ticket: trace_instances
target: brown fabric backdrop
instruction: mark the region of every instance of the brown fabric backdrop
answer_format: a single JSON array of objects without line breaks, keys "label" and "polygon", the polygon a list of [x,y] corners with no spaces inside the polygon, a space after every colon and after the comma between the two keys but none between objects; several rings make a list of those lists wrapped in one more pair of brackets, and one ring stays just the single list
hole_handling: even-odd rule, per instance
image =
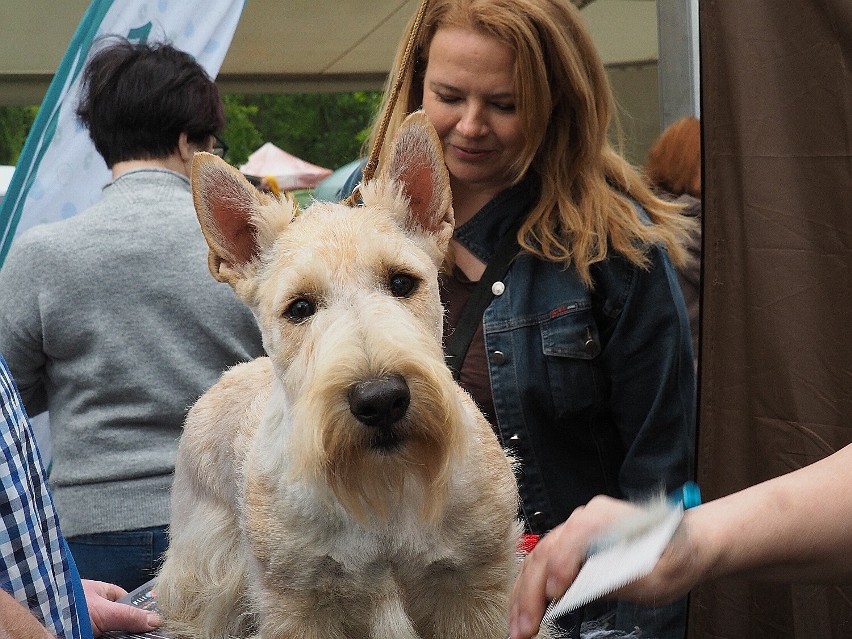
[{"label": "brown fabric backdrop", "polygon": [[[703,307],[700,382],[698,477],[706,501],[814,462],[852,441],[852,79],[852,0],[702,0],[699,7],[701,51],[705,210]],[[756,584],[742,579],[724,579],[692,592],[689,639],[755,639],[852,637],[852,583],[834,586]]]}]

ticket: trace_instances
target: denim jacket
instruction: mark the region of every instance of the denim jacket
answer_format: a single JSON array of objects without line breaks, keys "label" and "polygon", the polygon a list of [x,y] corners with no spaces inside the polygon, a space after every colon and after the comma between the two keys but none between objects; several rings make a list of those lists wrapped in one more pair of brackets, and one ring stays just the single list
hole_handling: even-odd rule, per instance
[{"label": "denim jacket", "polygon": [[[502,281],[504,287],[484,311],[483,324],[498,435],[521,462],[519,479],[523,512],[530,531],[542,535],[598,493],[635,500],[672,490],[693,477],[696,400],[692,350],[687,314],[676,275],[664,249],[652,247],[649,253],[651,265],[646,271],[611,250],[609,258],[592,266],[594,289],[589,291],[575,271],[521,252]],[[455,238],[486,263],[500,236],[530,210],[538,195],[535,181],[527,180],[497,196],[465,224],[456,229]],[[647,221],[647,214],[636,204],[637,214]]]}]

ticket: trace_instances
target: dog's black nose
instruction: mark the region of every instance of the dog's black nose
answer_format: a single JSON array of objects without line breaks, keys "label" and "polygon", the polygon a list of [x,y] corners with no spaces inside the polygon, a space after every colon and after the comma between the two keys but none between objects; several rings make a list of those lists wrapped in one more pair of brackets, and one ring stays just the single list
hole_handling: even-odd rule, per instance
[{"label": "dog's black nose", "polygon": [[410,403],[410,391],[403,377],[398,374],[384,377],[361,381],[350,388],[348,396],[350,411],[359,421],[368,426],[380,428],[388,428],[401,419],[405,414]]}]

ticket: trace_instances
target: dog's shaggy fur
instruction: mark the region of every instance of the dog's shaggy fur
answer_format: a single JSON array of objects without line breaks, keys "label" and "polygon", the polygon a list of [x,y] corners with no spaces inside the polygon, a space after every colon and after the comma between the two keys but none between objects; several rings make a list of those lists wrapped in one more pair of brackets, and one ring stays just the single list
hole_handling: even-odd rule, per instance
[{"label": "dog's shaggy fur", "polygon": [[391,157],[378,178],[362,187],[363,207],[316,202],[299,216],[293,205],[259,193],[233,168],[209,154],[197,154],[193,164],[193,190],[199,219],[210,248],[210,269],[218,280],[230,283],[258,318],[268,357],[232,368],[190,411],[180,445],[172,498],[171,544],[156,588],[167,627],[184,636],[321,639],[502,639],[507,636],[508,601],[516,570],[518,491],[510,460],[473,402],[454,382],[441,354],[443,313],[438,290],[438,272],[454,228],[449,183],[436,134],[422,113],[410,116],[392,145]]}]

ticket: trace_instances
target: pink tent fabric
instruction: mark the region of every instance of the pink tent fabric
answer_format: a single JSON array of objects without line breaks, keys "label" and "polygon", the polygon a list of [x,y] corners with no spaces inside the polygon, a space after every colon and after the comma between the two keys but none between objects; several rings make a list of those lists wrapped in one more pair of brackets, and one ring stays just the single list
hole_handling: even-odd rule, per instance
[{"label": "pink tent fabric", "polygon": [[314,165],[288,153],[271,143],[267,142],[250,155],[246,164],[239,167],[242,172],[248,175],[259,177],[273,176],[282,190],[305,189],[312,188],[322,180],[331,174],[332,170]]}]

